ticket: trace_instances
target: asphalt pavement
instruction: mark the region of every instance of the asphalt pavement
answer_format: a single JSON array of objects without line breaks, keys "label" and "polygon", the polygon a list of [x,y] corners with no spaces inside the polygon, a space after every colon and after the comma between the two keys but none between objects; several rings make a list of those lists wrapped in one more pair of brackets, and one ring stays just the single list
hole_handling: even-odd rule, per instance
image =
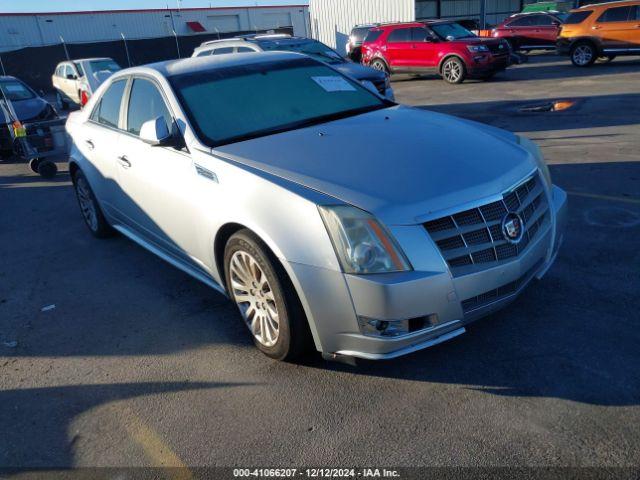
[{"label": "asphalt pavement", "polygon": [[[640,466],[640,454],[640,61],[637,57],[581,70],[555,56],[534,56],[530,62],[511,69],[490,81],[451,86],[436,78],[393,78],[398,101],[456,115],[526,134],[541,145],[556,183],[569,192],[571,214],[564,245],[553,268],[509,307],[472,325],[466,334],[434,348],[391,361],[351,366],[325,362],[317,356],[296,364],[274,362],[256,351],[234,306],[225,298],[122,237],[96,241],[83,225],[64,163],[59,176],[46,182],[19,163],[0,164],[0,466],[21,468],[99,466],[408,466]],[[571,100],[574,105],[565,111],[526,113],[521,108],[555,100]]]}]

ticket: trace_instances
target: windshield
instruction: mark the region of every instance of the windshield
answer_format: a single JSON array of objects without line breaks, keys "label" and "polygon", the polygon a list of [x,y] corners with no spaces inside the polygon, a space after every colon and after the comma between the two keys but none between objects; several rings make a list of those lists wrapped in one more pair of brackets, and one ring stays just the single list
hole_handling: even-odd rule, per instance
[{"label": "windshield", "polygon": [[169,79],[191,123],[204,143],[212,147],[304,127],[387,107],[393,104],[380,98],[364,87],[327,66],[308,58],[302,58],[293,60],[255,63],[174,76]]},{"label": "windshield", "polygon": [[258,44],[266,51],[273,50],[297,52],[305,54],[324,62],[331,64],[342,63],[345,61],[337,52],[320,42],[312,40],[294,41],[288,39],[283,41],[262,41]]},{"label": "windshield", "polygon": [[477,37],[474,34],[459,24],[457,23],[441,23],[439,24],[433,24],[429,26],[437,35],[443,39],[451,41],[459,39]]},{"label": "windshield", "polygon": [[0,81],[0,87],[5,97],[10,101],[18,101],[30,99],[35,97],[35,94],[25,85],[18,81],[14,80],[10,80],[6,81]]},{"label": "windshield", "polygon": [[116,72],[122,69],[115,61],[111,60],[95,60],[89,62],[92,71],[95,72],[103,71]]}]

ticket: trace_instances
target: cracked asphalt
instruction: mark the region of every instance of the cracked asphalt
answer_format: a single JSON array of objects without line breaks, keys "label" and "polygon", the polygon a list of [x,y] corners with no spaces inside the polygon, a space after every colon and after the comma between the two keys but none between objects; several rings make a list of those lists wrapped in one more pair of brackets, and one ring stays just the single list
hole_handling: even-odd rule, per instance
[{"label": "cracked asphalt", "polygon": [[[588,69],[573,68],[566,59],[541,54],[486,83],[470,82],[453,87],[435,78],[394,77],[397,101],[476,120],[528,135],[539,143],[551,167],[554,181],[570,193],[570,217],[564,245],[553,268],[506,309],[478,322],[453,341],[396,360],[353,367],[310,358],[297,365],[271,361],[255,350],[235,309],[226,299],[120,236],[102,242],[91,237],[82,222],[63,162],[60,175],[50,181],[42,180],[21,163],[0,163],[0,467],[37,468],[104,466],[595,466],[640,466],[640,72],[640,59],[631,57]],[[575,100],[574,107],[562,112],[522,113],[520,107],[560,99]]]}]

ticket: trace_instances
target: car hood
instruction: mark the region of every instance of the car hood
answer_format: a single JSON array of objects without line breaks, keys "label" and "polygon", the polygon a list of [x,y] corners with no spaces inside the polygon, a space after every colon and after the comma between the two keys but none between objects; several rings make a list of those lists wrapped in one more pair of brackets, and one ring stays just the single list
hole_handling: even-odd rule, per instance
[{"label": "car hood", "polygon": [[330,65],[339,71],[358,80],[383,81],[385,77],[385,73],[366,66],[350,62],[343,62],[345,63]]},{"label": "car hood", "polygon": [[[37,119],[48,107],[48,103],[44,99],[37,97],[34,98],[11,102],[16,115],[21,122],[26,122]],[[2,109],[0,109],[0,120],[6,123],[7,119]]]},{"label": "car hood", "polygon": [[258,138],[216,148],[213,153],[287,179],[372,213],[389,225],[404,225],[421,223],[429,215],[503,192],[531,172],[537,166],[532,156],[517,144],[516,136],[506,131],[445,115],[403,106],[397,106],[315,126]]}]

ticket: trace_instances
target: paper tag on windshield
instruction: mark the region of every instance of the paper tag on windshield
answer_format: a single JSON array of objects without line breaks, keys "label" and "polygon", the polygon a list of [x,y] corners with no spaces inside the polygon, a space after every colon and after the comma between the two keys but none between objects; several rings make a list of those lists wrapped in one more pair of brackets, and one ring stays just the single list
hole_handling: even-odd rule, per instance
[{"label": "paper tag on windshield", "polygon": [[346,81],[343,77],[339,76],[316,76],[311,78],[327,92],[348,91],[356,91],[353,85]]}]

